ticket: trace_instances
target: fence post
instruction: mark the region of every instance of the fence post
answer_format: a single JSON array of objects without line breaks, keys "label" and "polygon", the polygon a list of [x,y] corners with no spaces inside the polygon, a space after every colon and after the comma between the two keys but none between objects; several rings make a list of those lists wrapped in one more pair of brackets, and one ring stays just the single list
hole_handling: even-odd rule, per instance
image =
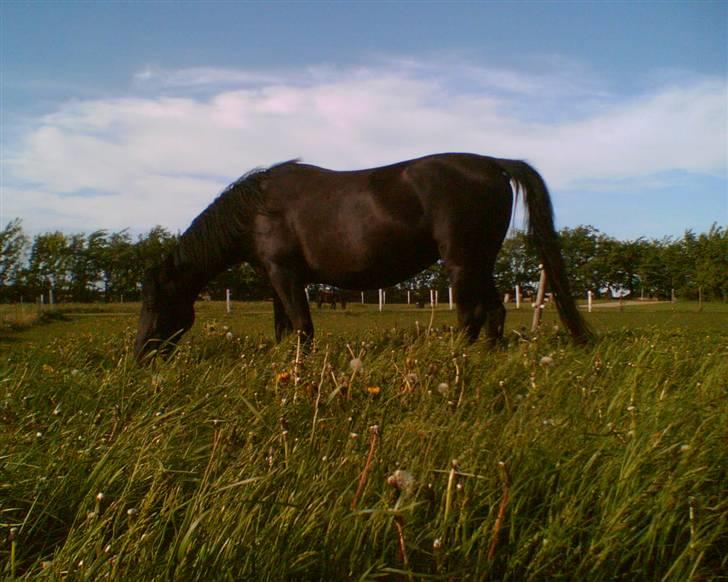
[{"label": "fence post", "polygon": [[521,290],[519,285],[515,286],[516,309],[520,309],[521,299]]},{"label": "fence post", "polygon": [[378,290],[379,294],[379,310],[380,312],[383,311],[383,304],[384,298],[383,293],[384,293],[382,289],[381,288]]},{"label": "fence post", "polygon": [[591,290],[588,290],[587,294],[588,304],[588,312],[591,313],[592,311],[592,306],[593,294]]},{"label": "fence post", "polygon": [[452,286],[449,286],[448,290],[449,300],[449,309],[453,311],[454,303],[453,294],[453,290]]},{"label": "fence post", "polygon": [[407,290],[407,303],[408,305],[411,304],[411,291],[409,290]]},{"label": "fence post", "polygon": [[540,322],[545,292],[546,282],[546,273],[542,265],[539,265],[540,271],[540,276],[539,285],[537,293],[536,302],[534,305],[534,310],[531,331],[534,332],[538,329]]},{"label": "fence post", "polygon": [[226,311],[228,314],[231,313],[231,291],[230,289],[226,289]]}]

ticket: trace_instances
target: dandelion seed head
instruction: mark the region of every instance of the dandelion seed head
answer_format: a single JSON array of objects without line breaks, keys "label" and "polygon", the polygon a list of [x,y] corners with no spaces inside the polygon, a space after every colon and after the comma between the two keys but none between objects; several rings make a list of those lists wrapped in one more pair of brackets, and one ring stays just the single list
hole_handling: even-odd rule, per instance
[{"label": "dandelion seed head", "polygon": [[449,385],[444,382],[442,382],[438,384],[437,389],[438,393],[444,396],[448,393],[449,389]]},{"label": "dandelion seed head", "polygon": [[349,368],[354,372],[355,372],[359,371],[362,367],[362,361],[360,358],[356,357],[356,358],[351,359],[349,363]]},{"label": "dandelion seed head", "polygon": [[409,495],[414,492],[415,484],[415,478],[409,471],[398,469],[388,477],[387,482],[389,485],[395,488],[402,493]]}]

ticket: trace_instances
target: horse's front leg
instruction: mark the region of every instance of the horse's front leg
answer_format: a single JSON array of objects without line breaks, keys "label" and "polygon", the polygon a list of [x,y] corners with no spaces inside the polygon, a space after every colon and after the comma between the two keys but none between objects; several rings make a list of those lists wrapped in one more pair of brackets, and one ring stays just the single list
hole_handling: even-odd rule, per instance
[{"label": "horse's front leg", "polygon": [[314,334],[314,330],[307,298],[306,298],[304,281],[295,270],[275,264],[271,264],[267,268],[269,278],[275,292],[278,297],[284,313],[287,317],[294,331],[300,332],[302,341],[310,342]]},{"label": "horse's front leg", "polygon": [[280,342],[283,338],[286,335],[293,331],[293,325],[277,292],[274,289],[273,294],[274,320],[276,342]]}]

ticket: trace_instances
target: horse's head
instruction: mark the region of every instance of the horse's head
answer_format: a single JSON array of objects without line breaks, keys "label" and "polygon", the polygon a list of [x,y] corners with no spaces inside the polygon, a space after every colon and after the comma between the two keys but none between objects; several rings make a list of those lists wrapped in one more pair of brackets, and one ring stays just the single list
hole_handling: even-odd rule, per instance
[{"label": "horse's head", "polygon": [[146,356],[155,351],[163,355],[169,355],[183,333],[190,329],[194,322],[194,299],[177,289],[174,283],[165,273],[164,267],[147,271],[142,287],[142,305],[135,346],[135,355],[138,361],[142,361]]}]

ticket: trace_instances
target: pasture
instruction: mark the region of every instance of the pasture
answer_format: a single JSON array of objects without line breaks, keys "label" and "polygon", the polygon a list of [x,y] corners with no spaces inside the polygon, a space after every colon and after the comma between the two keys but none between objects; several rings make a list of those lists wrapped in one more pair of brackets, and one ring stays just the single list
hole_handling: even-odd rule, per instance
[{"label": "pasture", "polygon": [[559,328],[556,314],[547,308],[540,334],[529,335],[531,310],[509,310],[505,346],[489,352],[482,341],[470,346],[451,330],[455,312],[389,304],[381,314],[374,305],[351,304],[349,310],[312,309],[318,335],[313,352],[302,355],[294,339],[274,345],[271,303],[234,303],[232,315],[215,303],[198,303],[198,321],[173,358],[142,369],[132,359],[138,304],[103,306],[69,305],[36,321],[34,308],[2,307],[0,338],[0,568],[5,578],[340,580],[345,579],[621,579],[716,580],[728,569],[727,439],[728,435],[728,305],[679,303],[595,309],[587,318],[600,335],[595,345],[575,348]]}]

